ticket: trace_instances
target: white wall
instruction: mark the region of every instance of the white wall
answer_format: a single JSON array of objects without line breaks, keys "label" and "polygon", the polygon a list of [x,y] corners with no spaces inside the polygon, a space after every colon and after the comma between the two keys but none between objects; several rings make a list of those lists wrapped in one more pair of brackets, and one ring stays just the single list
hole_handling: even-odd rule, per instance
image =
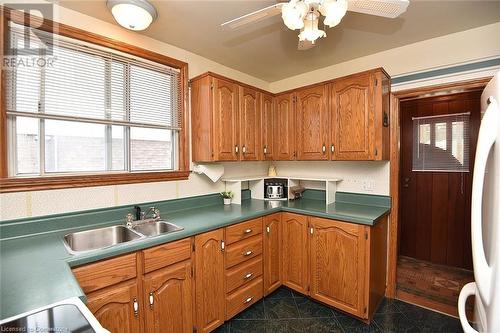
[{"label": "white wall", "polygon": [[[437,38],[368,56],[275,82],[269,83],[212,61],[187,51],[126,30],[114,24],[110,24],[64,8],[57,7],[54,20],[179,59],[188,63],[190,78],[206,71],[212,71],[261,88],[277,92],[316,82],[354,73],[363,70],[383,66],[392,75],[400,74],[500,55],[500,43],[494,43],[500,34],[500,23]],[[202,175],[191,174],[189,180],[165,182],[97,187],[0,194],[0,219],[2,220],[59,213],[149,201],[162,200],[219,192],[225,187],[222,182],[213,183]],[[337,176],[344,179],[337,188],[342,191],[362,192],[387,195],[389,191],[389,162],[276,162],[279,174],[295,174]],[[225,163],[226,176],[265,174],[269,163],[265,162],[245,163]],[[366,190],[364,186],[368,181],[374,189]]]}]

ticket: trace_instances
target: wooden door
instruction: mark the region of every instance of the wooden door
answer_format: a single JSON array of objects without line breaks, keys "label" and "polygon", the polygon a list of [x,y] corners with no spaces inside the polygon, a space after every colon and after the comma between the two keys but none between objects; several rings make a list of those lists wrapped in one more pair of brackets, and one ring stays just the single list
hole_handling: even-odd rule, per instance
[{"label": "wooden door", "polygon": [[217,78],[212,78],[213,102],[213,120],[214,126],[213,131],[214,153],[214,159],[217,161],[234,161],[239,159],[239,141],[238,126],[239,122],[238,113],[238,85],[230,81]]},{"label": "wooden door", "polygon": [[[140,331],[140,324],[139,317],[141,309],[140,307],[136,279],[105,288],[91,293],[87,295],[87,306],[103,327],[111,332],[135,333]],[[136,306],[137,311],[134,311],[134,306]]]},{"label": "wooden door", "polygon": [[240,160],[250,160],[254,161],[259,159],[261,154],[261,114],[260,93],[253,89],[239,86],[239,104],[240,102],[239,111],[240,116],[239,125],[240,123],[239,130],[240,137],[239,141],[241,146]]},{"label": "wooden door", "polygon": [[291,93],[276,96],[275,125],[275,132],[276,134],[274,139],[275,159],[278,160],[295,160],[295,128],[293,94]]},{"label": "wooden door", "polygon": [[145,322],[146,332],[164,333],[193,332],[193,306],[194,300],[193,295],[192,266],[191,261],[185,261],[153,272],[146,275],[144,280],[145,310]]},{"label": "wooden door", "polygon": [[299,90],[296,94],[297,98],[296,107],[296,137],[300,139],[296,140],[297,160],[329,160],[330,153],[329,141],[329,113],[327,105],[329,101],[327,97],[328,93],[327,85],[319,85],[313,87]]},{"label": "wooden door", "polygon": [[332,159],[337,160],[369,160],[373,159],[375,154],[374,141],[374,78],[370,73],[357,75],[338,80],[331,84],[331,109],[332,113],[330,134],[333,139]]},{"label": "wooden door", "polygon": [[275,108],[274,99],[272,95],[263,93],[261,95],[261,112],[262,146],[262,154],[263,160],[273,160],[274,158],[275,131]]},{"label": "wooden door", "polygon": [[278,288],[282,283],[282,238],[281,217],[281,213],[276,213],[264,217],[264,236],[263,240],[264,270],[264,295],[267,295]]},{"label": "wooden door", "polygon": [[205,233],[195,236],[195,283],[196,325],[198,332],[209,332],[213,330],[224,323],[225,313],[225,292],[224,269],[224,256],[222,250],[222,246],[224,232],[222,228],[217,230]]},{"label": "wooden door", "polygon": [[[472,269],[470,225],[470,215],[472,179],[477,138],[480,124],[480,91],[401,102],[400,108],[401,118],[400,217],[399,253],[402,255],[443,265]],[[455,114],[469,112],[469,172],[451,172],[413,171],[414,137],[413,117],[422,117]],[[453,149],[458,149],[453,142],[453,118],[448,121],[429,124],[427,130],[429,135],[418,143],[419,149],[431,149],[437,153],[431,156],[454,158]],[[443,136],[442,140],[436,137],[441,130]]]},{"label": "wooden door", "polygon": [[307,216],[289,213],[282,213],[282,241],[283,255],[283,284],[295,290],[304,294],[308,294],[309,272],[308,239],[308,227]]},{"label": "wooden door", "polygon": [[320,301],[360,317],[365,317],[365,279],[368,275],[366,264],[367,249],[365,235],[364,226],[351,223],[340,222],[321,218],[310,217],[310,225],[313,229],[311,236],[311,287],[310,296]]}]

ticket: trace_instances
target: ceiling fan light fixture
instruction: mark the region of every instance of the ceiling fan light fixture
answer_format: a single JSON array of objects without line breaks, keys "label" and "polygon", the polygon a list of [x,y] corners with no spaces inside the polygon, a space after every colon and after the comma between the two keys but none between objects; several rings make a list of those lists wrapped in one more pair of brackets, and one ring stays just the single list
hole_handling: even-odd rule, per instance
[{"label": "ceiling fan light fixture", "polygon": [[297,0],[293,0],[288,3],[285,3],[282,7],[282,18],[285,24],[289,29],[293,30],[302,29],[304,26],[304,18],[308,11],[308,7],[303,1]]},{"label": "ceiling fan light fixture", "polygon": [[320,12],[325,16],[324,23],[327,26],[331,28],[339,24],[346,13],[348,8],[348,4],[346,0],[323,0],[319,8]]},{"label": "ceiling fan light fixture", "polygon": [[157,12],[154,6],[146,0],[107,0],[107,5],[117,23],[123,27],[128,29],[137,31],[144,30],[149,27],[152,22],[157,18]]},{"label": "ceiling fan light fixture", "polygon": [[317,16],[314,16],[313,19],[309,19],[305,20],[304,28],[301,31],[298,37],[299,37],[299,41],[303,41],[305,40],[309,41],[314,44],[317,39],[324,37],[326,37],[326,32],[318,28],[318,26],[319,20]]}]

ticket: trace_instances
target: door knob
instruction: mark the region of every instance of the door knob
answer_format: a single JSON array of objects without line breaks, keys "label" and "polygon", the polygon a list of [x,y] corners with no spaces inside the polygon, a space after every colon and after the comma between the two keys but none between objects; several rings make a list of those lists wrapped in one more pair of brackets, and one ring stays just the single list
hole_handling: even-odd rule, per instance
[{"label": "door knob", "polygon": [[405,188],[408,188],[409,187],[409,183],[411,179],[410,177],[405,177],[403,181],[403,185],[401,185]]}]

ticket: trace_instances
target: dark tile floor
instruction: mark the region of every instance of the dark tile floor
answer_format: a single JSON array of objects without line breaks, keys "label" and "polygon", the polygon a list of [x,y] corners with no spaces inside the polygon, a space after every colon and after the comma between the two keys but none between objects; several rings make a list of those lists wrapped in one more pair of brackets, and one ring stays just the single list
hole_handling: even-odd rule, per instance
[{"label": "dark tile floor", "polygon": [[385,299],[379,307],[371,324],[367,325],[360,321],[309,299],[286,288],[282,287],[223,325],[215,332],[220,333],[303,332],[311,333],[322,332],[356,333],[387,332],[409,333],[424,332],[434,333],[443,332],[449,333],[463,332],[459,320],[448,316],[396,300]]}]

